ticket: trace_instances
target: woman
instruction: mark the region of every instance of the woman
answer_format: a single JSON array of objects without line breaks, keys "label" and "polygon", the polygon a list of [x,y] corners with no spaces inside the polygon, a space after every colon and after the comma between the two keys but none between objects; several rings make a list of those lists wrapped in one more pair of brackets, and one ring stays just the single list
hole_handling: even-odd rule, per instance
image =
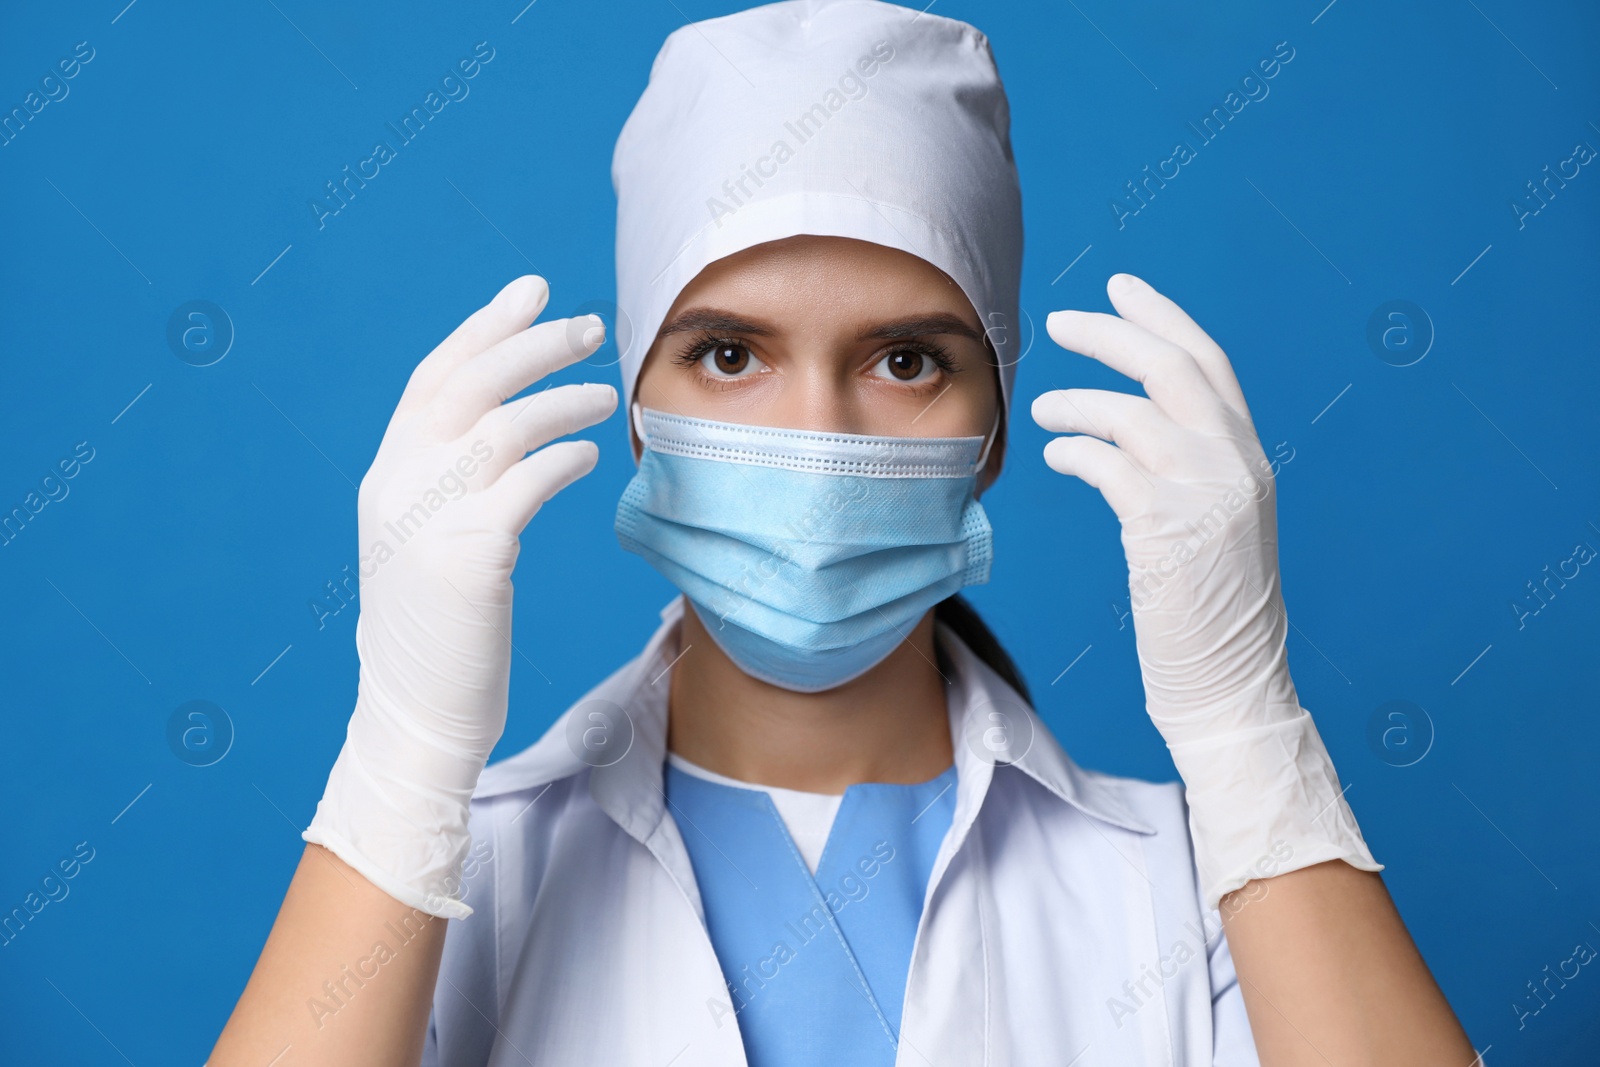
[{"label": "woman", "polygon": [[[541,278],[519,278],[454,331],[413,373],[359,494],[362,578],[358,704],[275,927],[210,1062],[798,1064],[1472,1064],[1477,1058],[1399,921],[1287,669],[1270,471],[1226,355],[1178,306],[1128,274],[1107,284],[1117,316],[1058,310],[1046,322],[1051,339],[1139,380],[1147,397],[1069,388],[1033,400],[1050,467],[1099,487],[1121,520],[1148,708],[1185,781],[1159,786],[1078,769],[1031,710],[1023,679],[957,591],[988,578],[993,545],[979,498],[1001,470],[1017,360],[1021,216],[1005,98],[984,35],[963,23],[870,0],[803,1],[751,9],[671,34],[616,148],[623,396],[639,470],[617,508],[617,535],[682,589],[644,650],[573,706],[530,750],[484,769],[505,724],[516,538],[545,500],[595,465],[595,445],[556,439],[607,418],[618,404],[609,385],[569,385],[506,400],[603,343],[595,317],[534,323],[549,295]],[[441,478],[465,480],[469,492],[446,502]]]}]

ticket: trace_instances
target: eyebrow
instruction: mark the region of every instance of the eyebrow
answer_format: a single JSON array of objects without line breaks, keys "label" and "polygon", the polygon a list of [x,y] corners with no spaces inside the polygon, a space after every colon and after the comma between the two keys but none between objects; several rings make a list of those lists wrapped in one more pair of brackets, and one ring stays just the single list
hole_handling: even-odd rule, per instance
[{"label": "eyebrow", "polygon": [[[954,334],[981,342],[984,336],[952,313],[934,312],[884,322],[858,334],[857,340],[902,338],[936,334]],[[688,308],[660,328],[659,335],[663,337],[674,333],[700,330],[761,336],[772,336],[777,332],[772,327],[727,310],[708,307]]]},{"label": "eyebrow", "polygon": [[940,312],[905,318],[884,323],[858,335],[858,339],[911,337],[932,334],[953,334],[981,342],[984,336],[953,314]]},{"label": "eyebrow", "polygon": [[661,327],[658,335],[664,337],[673,333],[704,330],[722,332],[735,332],[770,337],[775,331],[761,323],[744,318],[732,312],[710,307],[688,308]]}]

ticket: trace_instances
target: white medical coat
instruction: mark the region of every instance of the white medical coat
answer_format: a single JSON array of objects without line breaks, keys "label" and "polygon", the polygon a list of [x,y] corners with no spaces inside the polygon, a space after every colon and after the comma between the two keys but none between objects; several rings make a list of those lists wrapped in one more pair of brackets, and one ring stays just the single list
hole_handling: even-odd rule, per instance
[{"label": "white medical coat", "polygon": [[[1056,1067],[1259,1067],[1243,1001],[1217,912],[1201,906],[1181,786],[1108,776],[1078,768],[1022,698],[942,624],[937,634],[955,669],[948,701],[957,778],[954,818],[932,868],[907,978],[898,1067],[1033,1065]],[[463,889],[473,915],[449,922],[423,1059],[425,1067],[603,1064],[609,1067],[747,1067],[737,1021],[709,935],[688,853],[662,793],[670,665],[677,654],[681,596],[662,612],[662,623],[643,651],[565,712],[535,745],[485,769],[471,805],[474,862]],[[604,730],[606,743],[596,755],[584,731]]]}]

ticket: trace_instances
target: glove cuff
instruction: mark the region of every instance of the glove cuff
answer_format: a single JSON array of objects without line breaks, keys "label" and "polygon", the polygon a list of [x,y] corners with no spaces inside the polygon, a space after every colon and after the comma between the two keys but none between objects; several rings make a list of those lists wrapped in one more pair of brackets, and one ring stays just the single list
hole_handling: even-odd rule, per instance
[{"label": "glove cuff", "polygon": [[[301,835],[304,841],[325,847],[383,892],[417,911],[445,919],[465,919],[475,910],[460,900],[432,892],[420,892],[414,887],[397,879],[388,871],[382,868],[354,845],[336,832],[314,821]],[[460,867],[459,863],[456,867],[458,884]]]},{"label": "glove cuff", "polygon": [[467,824],[471,797],[484,761],[452,755],[405,730],[377,723],[360,698],[311,824],[302,834],[303,840],[328,848],[383,892],[420,911],[442,918],[465,918],[474,910],[462,901],[462,870],[471,842]]},{"label": "glove cuff", "polygon": [[1201,741],[1167,745],[1185,786],[1199,878],[1206,909],[1217,908],[1222,897],[1254,879],[1270,877],[1339,858],[1362,870],[1378,871],[1384,868],[1373,859],[1344,797],[1335,769],[1310,715],[1301,707],[1297,715],[1262,726],[1230,732]]}]

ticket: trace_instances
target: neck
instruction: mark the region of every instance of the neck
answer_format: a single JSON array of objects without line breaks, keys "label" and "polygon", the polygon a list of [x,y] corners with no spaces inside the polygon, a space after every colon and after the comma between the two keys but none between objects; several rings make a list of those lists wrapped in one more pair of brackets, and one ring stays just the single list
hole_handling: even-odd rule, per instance
[{"label": "neck", "polygon": [[860,781],[911,784],[930,780],[948,768],[953,760],[945,681],[936,667],[933,612],[926,613],[896,650],[865,674],[841,686],[818,693],[800,693],[773,686],[743,673],[714,642],[691,604],[685,604],[680,631],[680,658],[671,670],[667,749],[711,771],[754,784],[837,795]]}]

